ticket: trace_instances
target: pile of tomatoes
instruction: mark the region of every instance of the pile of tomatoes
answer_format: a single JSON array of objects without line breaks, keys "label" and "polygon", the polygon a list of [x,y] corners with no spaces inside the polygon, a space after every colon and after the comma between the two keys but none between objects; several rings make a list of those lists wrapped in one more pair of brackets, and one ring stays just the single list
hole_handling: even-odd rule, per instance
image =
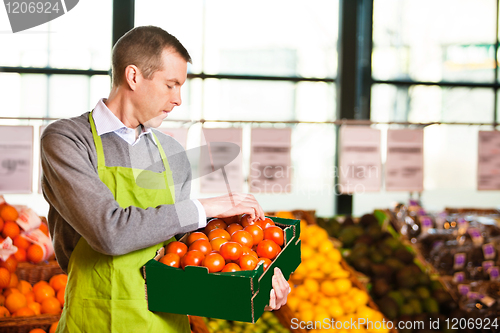
[{"label": "pile of tomatoes", "polygon": [[284,236],[283,229],[275,225],[271,219],[252,221],[249,215],[245,215],[226,218],[217,218],[210,221],[202,231],[193,232],[187,237],[186,242],[176,241],[169,243],[166,247],[166,253],[159,261],[174,268],[184,268],[188,266],[202,266],[207,267],[210,273],[217,272],[234,272],[244,270],[254,270],[262,261],[265,271],[273,260],[281,251],[284,244]]}]

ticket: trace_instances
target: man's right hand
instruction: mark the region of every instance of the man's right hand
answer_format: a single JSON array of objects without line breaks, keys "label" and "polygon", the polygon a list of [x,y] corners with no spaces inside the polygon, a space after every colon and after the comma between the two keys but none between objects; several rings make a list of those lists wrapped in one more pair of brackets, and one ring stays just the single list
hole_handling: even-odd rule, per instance
[{"label": "man's right hand", "polygon": [[220,218],[229,217],[242,214],[249,214],[252,220],[265,219],[264,211],[252,194],[234,193],[230,193],[230,194],[212,198],[198,199],[204,208],[207,217],[216,217]]}]

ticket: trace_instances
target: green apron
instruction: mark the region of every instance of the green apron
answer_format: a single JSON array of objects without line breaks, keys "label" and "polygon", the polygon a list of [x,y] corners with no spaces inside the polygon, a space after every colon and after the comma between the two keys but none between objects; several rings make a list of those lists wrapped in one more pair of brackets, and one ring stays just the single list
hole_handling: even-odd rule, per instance
[{"label": "green apron", "polygon": [[[145,282],[141,274],[141,267],[155,256],[157,250],[174,239],[140,250],[118,256],[111,256],[94,251],[82,236],[70,257],[68,268],[68,283],[66,288],[64,309],[56,332],[90,332],[94,333],[121,332],[166,332],[179,333],[190,332],[188,317],[183,315],[164,313],[156,313],[149,311],[145,295]],[[98,173],[101,180],[110,190],[121,207],[135,206],[144,209],[161,205],[175,203],[175,191],[172,175],[167,159],[158,139],[154,135],[165,168],[164,172],[160,173],[123,167],[106,167],[101,138],[97,134],[91,112],[89,118],[97,154]],[[165,181],[166,189],[147,189],[137,186],[134,175],[147,172],[149,180],[155,184]],[[106,223],[106,221],[96,221],[96,223]],[[165,302],[174,301],[166,299]]]}]

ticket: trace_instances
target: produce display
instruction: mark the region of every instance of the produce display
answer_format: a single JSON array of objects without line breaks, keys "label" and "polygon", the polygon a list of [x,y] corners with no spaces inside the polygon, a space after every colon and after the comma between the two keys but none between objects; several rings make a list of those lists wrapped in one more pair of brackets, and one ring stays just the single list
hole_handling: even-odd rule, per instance
[{"label": "produce display", "polygon": [[[347,269],[343,269],[341,252],[335,248],[326,231],[317,225],[307,225],[301,222],[302,263],[292,275],[290,282],[292,290],[288,297],[287,306],[293,310],[299,320],[303,322],[303,328],[312,328],[311,332],[319,331],[317,325],[314,329],[314,322],[322,322],[321,328],[327,330],[335,327],[331,320],[337,321],[341,323],[354,321],[355,322],[360,318],[374,322],[380,322],[385,318],[379,311],[370,306],[370,297],[365,290],[359,288],[352,283],[354,278]],[[356,327],[357,330],[371,332],[388,332],[390,329],[367,327],[361,323]]]},{"label": "produce display", "polygon": [[378,306],[386,317],[397,322],[412,322],[421,321],[428,326],[431,320],[437,321],[441,330],[445,329],[445,320],[454,315],[457,308],[457,304],[443,287],[439,281],[433,280],[416,263],[414,253],[404,244],[390,233],[383,230],[374,214],[368,214],[361,217],[357,224],[349,216],[341,224],[335,219],[318,219],[318,224],[323,226],[330,236],[338,238],[342,243],[346,251],[344,252],[347,262],[360,272],[370,277],[371,281],[371,288],[370,292]]},{"label": "produce display", "polygon": [[264,266],[264,271],[280,252],[284,243],[284,231],[268,218],[254,222],[246,215],[221,219],[217,218],[210,221],[203,230],[190,233],[186,240],[170,242],[166,247],[165,254],[159,261],[171,267],[183,268],[187,265],[208,267],[209,273],[254,270],[261,262]]},{"label": "produce display", "polygon": [[413,246],[435,273],[439,274],[441,279],[454,298],[458,302],[459,308],[453,315],[459,318],[477,318],[495,324],[495,329],[500,327],[500,319],[498,315],[500,311],[500,259],[498,255],[500,248],[500,229],[498,225],[500,218],[499,213],[470,209],[434,214],[429,214],[415,201],[411,201],[409,205],[398,204],[392,212],[394,226],[402,231],[407,225],[414,224],[420,231],[417,235],[402,234],[407,238],[411,237]]},{"label": "produce display", "polygon": [[220,319],[204,318],[207,328],[210,333],[287,333],[291,332],[288,328],[283,327],[276,316],[271,312],[265,312],[259,320],[255,324],[233,321],[228,321]]}]

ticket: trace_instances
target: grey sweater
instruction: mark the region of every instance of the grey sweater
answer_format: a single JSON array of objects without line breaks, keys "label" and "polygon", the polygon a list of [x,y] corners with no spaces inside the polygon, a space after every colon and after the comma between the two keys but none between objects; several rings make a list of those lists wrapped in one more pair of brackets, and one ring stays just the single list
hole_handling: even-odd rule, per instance
[{"label": "grey sweater", "polygon": [[[47,126],[41,137],[42,187],[43,193],[50,206],[48,217],[49,230],[53,241],[57,261],[63,270],[67,271],[69,259],[80,238],[84,237],[89,244],[95,251],[109,255],[121,255],[165,241],[177,234],[197,229],[199,220],[198,211],[193,201],[189,199],[190,192],[191,170],[189,162],[182,146],[174,139],[158,131],[154,131],[164,150],[172,172],[175,185],[175,204],[143,209],[135,207],[121,208],[106,185],[99,179],[97,168],[97,157],[87,112],[79,117],[57,121]],[[159,152],[150,135],[145,135],[133,147],[113,132],[101,135],[105,156],[106,166],[119,166],[153,170],[157,172],[165,171]]]}]

